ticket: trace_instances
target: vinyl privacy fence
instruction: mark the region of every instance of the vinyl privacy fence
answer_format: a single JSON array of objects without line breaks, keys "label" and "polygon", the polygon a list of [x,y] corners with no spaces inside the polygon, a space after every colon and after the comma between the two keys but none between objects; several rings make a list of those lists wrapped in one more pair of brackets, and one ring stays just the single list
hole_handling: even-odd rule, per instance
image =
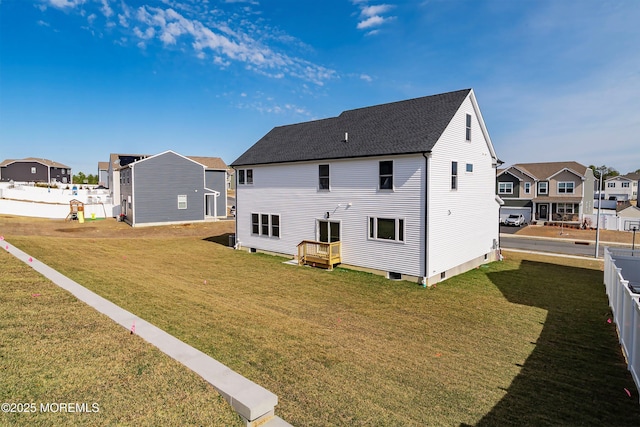
[{"label": "vinyl privacy fence", "polygon": [[640,250],[622,249],[605,247],[605,253],[604,280],[609,303],[618,332],[620,342],[628,363],[628,367],[633,377],[636,386],[640,391],[640,254]]}]

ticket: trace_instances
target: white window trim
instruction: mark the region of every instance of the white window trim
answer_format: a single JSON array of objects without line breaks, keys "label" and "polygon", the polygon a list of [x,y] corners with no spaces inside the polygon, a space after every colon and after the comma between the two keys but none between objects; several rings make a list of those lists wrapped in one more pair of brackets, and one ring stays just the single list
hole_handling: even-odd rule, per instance
[{"label": "white window trim", "polygon": [[[468,174],[473,174],[474,170],[473,165],[474,167],[473,163],[466,163],[465,166],[465,173]],[[471,166],[471,170],[468,170],[469,166]]]},{"label": "white window trim", "polygon": [[[513,194],[513,182],[499,182],[498,185],[498,194]],[[503,186],[506,188],[501,188]]]},{"label": "white window trim", "polygon": [[188,209],[188,202],[187,195],[177,195],[177,206],[178,210],[184,210]]},{"label": "white window trim", "polygon": [[524,193],[526,194],[530,194],[531,192],[531,182],[525,182],[524,185]]},{"label": "white window trim", "polygon": [[[393,192],[395,188],[395,182],[394,177],[395,173],[395,162],[392,160],[380,160],[378,163],[378,174],[377,172],[378,180],[378,191],[385,192]],[[391,188],[381,188],[381,177],[384,176],[389,176],[387,175],[382,175],[380,172],[380,167],[382,162],[390,162],[392,167],[391,178]]]},{"label": "white window trim", "polygon": [[[538,194],[548,194],[548,183],[547,181],[543,181],[538,183]],[[544,191],[542,191],[542,187],[544,186]]]},{"label": "white window trim", "polygon": [[472,115],[467,113],[465,117],[465,139],[467,142],[471,142],[472,138]]},{"label": "white window trim", "polygon": [[[557,209],[557,213],[568,214],[575,214],[574,205],[574,203],[558,203],[556,209]],[[562,212],[560,212],[560,208],[562,205]],[[567,207],[569,207],[570,211],[567,210]]]},{"label": "white window trim", "polygon": [[[237,184],[240,185],[253,185],[254,182],[253,169],[251,168],[247,169],[238,169],[238,180]],[[251,173],[251,180],[249,183],[248,174],[249,170]],[[242,177],[242,183],[241,180],[241,175]]]},{"label": "white window trim", "polygon": [[[280,239],[282,234],[282,223],[281,219],[282,217],[279,213],[252,212],[250,216],[250,233],[252,236],[256,236]],[[273,235],[273,216],[277,216],[279,220],[278,229],[278,236]],[[254,224],[253,219],[253,215],[258,215],[258,233],[255,233],[253,228]],[[267,224],[268,232],[267,234],[263,233],[263,226],[265,225],[263,222],[263,215],[267,215]]]},{"label": "white window trim", "polygon": [[[571,181],[562,181],[557,183],[557,194],[575,194],[575,182]],[[567,191],[567,185],[571,185],[571,192]],[[560,191],[561,185],[563,185],[564,183],[564,191]]]},{"label": "white window trim", "polygon": [[[459,189],[460,163],[459,161],[453,160],[450,163],[450,191],[456,191]],[[453,166],[454,162],[456,165],[456,173],[454,176],[453,172]],[[454,182],[454,178],[455,176],[455,189],[453,183]]]},{"label": "white window trim", "polygon": [[37,172],[37,168],[35,167],[31,167],[31,174],[36,174]]},{"label": "white window trim", "polygon": [[[320,192],[330,192],[331,190],[331,168],[330,164],[324,163],[318,165],[318,185],[317,190]],[[326,177],[328,180],[328,188],[321,188],[320,181],[322,177],[320,175],[320,166],[327,166],[328,168],[328,176]]]},{"label": "white window trim", "polygon": [[[382,217],[378,217],[368,216],[367,219],[367,236],[368,240],[382,241],[403,244],[406,242],[406,218]],[[378,222],[379,219],[393,220],[395,221],[394,228],[395,239],[377,238]],[[400,240],[400,227],[402,227],[402,232],[403,240]],[[372,227],[372,219],[373,221],[373,230]]]}]

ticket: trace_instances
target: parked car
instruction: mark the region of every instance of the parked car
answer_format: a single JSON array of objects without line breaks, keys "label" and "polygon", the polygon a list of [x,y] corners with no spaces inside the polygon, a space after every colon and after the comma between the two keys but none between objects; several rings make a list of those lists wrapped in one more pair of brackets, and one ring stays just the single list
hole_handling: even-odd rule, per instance
[{"label": "parked car", "polygon": [[525,220],[523,215],[521,214],[510,214],[505,220],[505,225],[516,226],[521,226],[525,224]]}]

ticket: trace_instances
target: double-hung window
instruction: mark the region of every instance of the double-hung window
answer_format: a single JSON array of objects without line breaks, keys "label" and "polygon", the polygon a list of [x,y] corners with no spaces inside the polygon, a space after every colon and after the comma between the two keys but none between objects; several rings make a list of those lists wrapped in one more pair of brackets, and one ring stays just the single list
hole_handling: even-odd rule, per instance
[{"label": "double-hung window", "polygon": [[615,182],[609,182],[608,184],[607,182],[607,187],[610,188],[615,188],[616,186]]},{"label": "double-hung window", "polygon": [[369,238],[377,240],[387,240],[399,242],[405,242],[405,223],[404,219],[398,218],[385,218],[369,217]]},{"label": "double-hung window", "polygon": [[280,216],[272,214],[252,213],[251,216],[251,234],[258,235],[268,237],[280,237]]},{"label": "double-hung window", "polygon": [[183,210],[187,209],[187,195],[178,195],[177,198],[178,208],[179,210]]},{"label": "double-hung window", "polygon": [[513,182],[499,182],[498,185],[498,193],[501,194],[513,194]]},{"label": "double-hung window", "polygon": [[238,184],[241,185],[253,184],[253,170],[251,169],[241,169],[239,170],[238,171]]},{"label": "double-hung window", "polygon": [[629,182],[623,182],[621,183],[622,187],[623,188],[629,188]]},{"label": "double-hung window", "polygon": [[379,161],[379,190],[393,190],[393,161]]},{"label": "double-hung window", "polygon": [[472,118],[470,114],[466,114],[466,141],[470,142],[471,140],[471,124]]},{"label": "double-hung window", "polygon": [[538,194],[548,194],[548,182],[544,181],[538,183]]},{"label": "double-hung window", "polygon": [[574,193],[574,189],[575,183],[573,182],[558,182],[558,193],[561,194],[572,194]]},{"label": "double-hung window", "polygon": [[451,190],[456,190],[457,188],[458,168],[458,162],[456,161],[452,161],[451,164]]},{"label": "double-hung window", "polygon": [[524,190],[525,194],[530,194],[531,192],[531,183],[529,182],[525,182],[524,185]]},{"label": "double-hung window", "polygon": [[319,190],[329,190],[330,188],[330,168],[328,164],[323,164],[325,165],[319,165],[318,170],[319,183],[318,186]]}]

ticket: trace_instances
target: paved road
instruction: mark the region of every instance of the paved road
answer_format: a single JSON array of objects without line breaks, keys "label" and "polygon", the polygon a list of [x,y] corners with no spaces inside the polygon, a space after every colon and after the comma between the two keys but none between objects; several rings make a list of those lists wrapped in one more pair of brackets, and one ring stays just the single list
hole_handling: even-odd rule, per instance
[{"label": "paved road", "polygon": [[[546,239],[534,238],[518,237],[501,234],[500,239],[500,243],[502,248],[506,249],[510,248],[540,252],[545,252],[594,257],[595,249],[595,242],[577,241],[581,243],[577,244],[575,240]],[[602,244],[599,245],[599,257],[603,257],[604,249]]]}]

